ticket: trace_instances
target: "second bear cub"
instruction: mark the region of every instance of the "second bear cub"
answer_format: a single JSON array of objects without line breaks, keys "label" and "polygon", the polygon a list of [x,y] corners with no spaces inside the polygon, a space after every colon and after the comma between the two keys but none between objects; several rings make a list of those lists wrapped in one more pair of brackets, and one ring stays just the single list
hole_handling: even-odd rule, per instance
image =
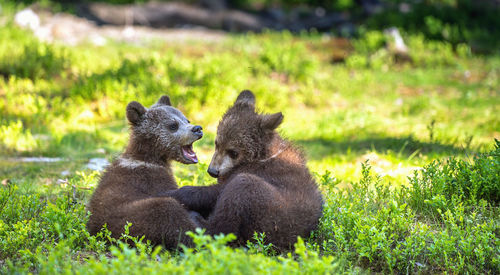
[{"label": "second bear cub", "polygon": [[289,142],[281,138],[275,130],[282,122],[284,116],[280,113],[264,115],[255,112],[255,96],[249,91],[243,91],[238,97],[234,104],[224,115],[218,126],[214,154],[208,170],[209,174],[219,180],[217,185],[202,187],[187,186],[169,193],[190,209],[202,213],[210,213],[206,221],[200,217],[209,234],[234,233],[240,245],[252,239],[254,232],[265,232],[267,241],[282,249],[289,249],[296,241],[298,236],[307,237],[317,226],[322,213],[322,197],[307,167],[303,155]]}]

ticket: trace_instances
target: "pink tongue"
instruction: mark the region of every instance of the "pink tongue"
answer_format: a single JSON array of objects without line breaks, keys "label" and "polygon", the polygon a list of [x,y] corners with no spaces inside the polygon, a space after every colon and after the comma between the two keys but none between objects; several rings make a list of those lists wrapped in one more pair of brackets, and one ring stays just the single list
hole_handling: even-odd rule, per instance
[{"label": "pink tongue", "polygon": [[182,150],[184,157],[185,157],[190,160],[194,163],[198,163],[198,160],[195,152],[193,151],[191,146],[184,146],[183,145]]}]

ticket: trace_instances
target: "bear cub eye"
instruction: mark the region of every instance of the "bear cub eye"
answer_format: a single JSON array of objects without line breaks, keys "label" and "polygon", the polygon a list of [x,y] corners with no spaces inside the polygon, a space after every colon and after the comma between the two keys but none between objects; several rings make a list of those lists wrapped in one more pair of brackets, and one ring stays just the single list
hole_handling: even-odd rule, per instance
[{"label": "bear cub eye", "polygon": [[169,125],[168,124],[168,128],[172,131],[174,131],[178,130],[179,126],[177,122],[173,123]]},{"label": "bear cub eye", "polygon": [[230,149],[231,150],[227,150],[227,154],[228,154],[230,158],[235,159],[238,157],[238,152],[235,151]]}]

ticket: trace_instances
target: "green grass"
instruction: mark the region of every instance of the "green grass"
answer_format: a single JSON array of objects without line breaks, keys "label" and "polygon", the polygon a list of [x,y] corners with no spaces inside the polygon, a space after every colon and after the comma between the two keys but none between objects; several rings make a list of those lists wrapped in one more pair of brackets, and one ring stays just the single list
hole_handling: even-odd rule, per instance
[{"label": "green grass", "polygon": [[[4,184],[0,185],[0,273],[144,273],[174,273],[200,272],[209,273],[359,273],[370,272],[397,273],[500,273],[499,164],[498,144],[494,139],[500,139],[499,56],[472,55],[465,45],[454,48],[444,42],[430,42],[417,35],[404,35],[412,52],[413,63],[398,64],[384,48],[384,36],[373,31],[353,42],[354,48],[345,63],[330,63],[331,57],[337,49],[318,34],[267,33],[230,36],[219,42],[156,42],[140,46],[112,43],[106,46],[82,45],[71,47],[40,42],[30,34],[13,26],[7,15],[0,28],[0,179]],[[275,255],[262,236],[244,248],[230,248],[225,245],[231,236],[212,239],[195,233],[197,248],[166,252],[138,242],[134,249],[117,240],[109,240],[105,232],[100,236],[89,236],[84,227],[87,217],[85,206],[100,176],[84,167],[90,157],[101,157],[111,159],[119,154],[127,142],[128,132],[124,106],[133,99],[149,106],[164,94],[195,123],[202,125],[206,134],[195,146],[201,164],[190,166],[175,164],[175,174],[179,185],[208,185],[216,182],[205,173],[212,153],[216,127],[221,116],[242,89],[250,89],[256,93],[258,107],[265,112],[282,111],[286,118],[279,132],[303,148],[308,158],[308,166],[316,176],[325,197],[324,215],[319,229],[307,240],[298,242],[291,254]],[[53,163],[25,163],[18,160],[24,156],[61,157],[62,161]]]}]

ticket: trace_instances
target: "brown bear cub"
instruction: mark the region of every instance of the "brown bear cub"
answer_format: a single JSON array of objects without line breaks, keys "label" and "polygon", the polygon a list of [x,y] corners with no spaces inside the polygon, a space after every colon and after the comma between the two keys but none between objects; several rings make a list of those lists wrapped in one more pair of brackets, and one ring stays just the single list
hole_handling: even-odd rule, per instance
[{"label": "brown bear cub", "polygon": [[232,233],[236,235],[238,244],[244,244],[247,240],[251,240],[255,232],[265,232],[266,241],[273,244],[279,249],[289,249],[296,241],[298,236],[307,237],[317,226],[322,213],[322,197],[314,180],[306,166],[304,156],[289,142],[281,138],[275,130],[282,122],[284,116],[280,113],[266,115],[255,113],[255,96],[249,91],[242,91],[234,104],[224,115],[218,126],[215,144],[215,151],[208,169],[209,174],[218,179],[218,184],[204,187],[187,186],[169,193],[190,209],[202,213],[210,212],[207,220],[197,217],[209,234]]},{"label": "brown bear cub", "polygon": [[131,129],[130,140],[125,152],[112,163],[104,173],[90,201],[88,208],[91,213],[87,226],[90,233],[95,235],[106,223],[114,238],[119,237],[124,230],[125,225],[130,222],[129,234],[133,236],[143,236],[155,244],[162,244],[167,248],[174,248],[180,243],[191,245],[191,239],[185,235],[185,231],[193,231],[198,225],[195,220],[190,218],[190,214],[178,201],[173,198],[162,196],[166,191],[173,190],[178,188],[169,163],[173,160],[186,164],[193,164],[198,162],[197,156],[192,149],[192,143],[201,138],[203,135],[201,126],[193,126],[180,111],[172,107],[168,96],[162,96],[156,104],[147,109],[139,103],[134,101],[130,102],[125,110]]}]

